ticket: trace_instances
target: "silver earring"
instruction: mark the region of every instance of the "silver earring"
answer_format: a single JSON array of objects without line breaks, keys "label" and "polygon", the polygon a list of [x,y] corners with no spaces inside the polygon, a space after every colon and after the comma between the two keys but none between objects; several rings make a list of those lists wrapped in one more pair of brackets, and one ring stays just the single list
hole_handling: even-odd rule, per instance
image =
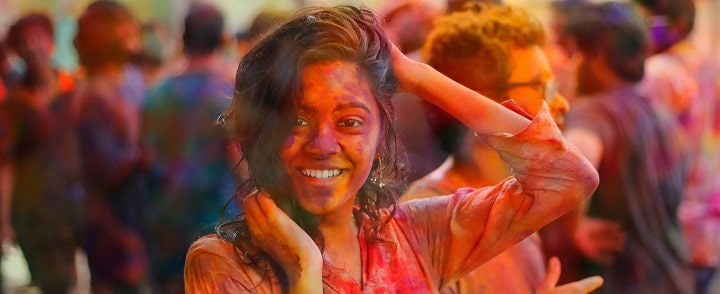
[{"label": "silver earring", "polygon": [[380,179],[382,179],[382,174],[381,170],[382,162],[380,158],[377,159],[377,162],[373,163],[374,167],[373,175],[371,178],[371,182],[376,185],[381,189],[383,189],[385,185]]}]

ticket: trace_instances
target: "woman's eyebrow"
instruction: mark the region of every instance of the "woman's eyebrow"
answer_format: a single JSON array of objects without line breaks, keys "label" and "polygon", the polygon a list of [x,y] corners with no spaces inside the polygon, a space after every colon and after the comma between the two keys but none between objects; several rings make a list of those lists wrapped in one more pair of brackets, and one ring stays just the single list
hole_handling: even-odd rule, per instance
[{"label": "woman's eyebrow", "polygon": [[350,101],[350,102],[339,104],[335,107],[334,112],[337,112],[345,109],[352,108],[359,108],[364,109],[367,113],[372,113],[369,107],[364,103],[357,101]]}]

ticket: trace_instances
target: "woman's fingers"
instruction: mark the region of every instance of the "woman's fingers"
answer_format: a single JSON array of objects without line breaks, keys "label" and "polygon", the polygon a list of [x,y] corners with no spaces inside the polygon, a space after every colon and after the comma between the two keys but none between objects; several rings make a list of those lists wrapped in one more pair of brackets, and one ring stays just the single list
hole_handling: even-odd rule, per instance
[{"label": "woman's fingers", "polygon": [[257,202],[255,193],[251,195],[247,196],[243,201],[243,207],[246,218],[249,218],[258,219],[259,215],[261,215],[262,211]]}]

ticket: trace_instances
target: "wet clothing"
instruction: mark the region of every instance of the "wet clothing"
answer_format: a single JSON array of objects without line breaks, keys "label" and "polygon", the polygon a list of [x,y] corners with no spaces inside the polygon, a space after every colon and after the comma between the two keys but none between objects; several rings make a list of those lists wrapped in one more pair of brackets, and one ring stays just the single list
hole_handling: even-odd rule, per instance
[{"label": "wet clothing", "polygon": [[[587,160],[573,147],[564,140],[545,107],[529,126],[516,135],[502,134],[483,136],[486,141],[515,170],[515,175],[494,186],[477,189],[463,188],[451,195],[422,199],[399,203],[394,215],[383,209],[382,216],[390,218],[379,234],[383,242],[370,242],[372,227],[367,216],[356,213],[359,229],[358,241],[361,247],[362,269],[362,281],[356,281],[341,269],[334,268],[326,260],[323,269],[323,283],[326,292],[351,293],[433,293],[454,282],[491,258],[529,235],[558,216],[573,208],[596,188],[597,174]],[[189,250],[185,272],[185,287],[187,293],[232,293],[236,292],[281,293],[283,288],[272,272],[265,272],[245,263],[231,244],[213,234],[196,241]]]},{"label": "wet clothing", "polygon": [[583,276],[600,275],[606,280],[598,293],[692,293],[692,279],[687,264],[687,249],[681,233],[677,213],[686,177],[686,152],[676,123],[669,114],[655,107],[650,100],[640,96],[632,85],[591,96],[578,98],[567,116],[567,129],[580,128],[597,134],[603,145],[602,158],[599,164],[600,184],[589,203],[588,216],[618,222],[627,236],[624,249],[613,256],[615,260],[611,265],[603,265],[587,261]]},{"label": "wet clothing", "polygon": [[[533,234],[499,254],[457,281],[442,289],[440,293],[534,293],[545,275],[545,263],[540,240],[538,234]],[[433,178],[425,177],[413,183],[405,194],[407,199],[404,196],[401,200],[419,199],[454,193],[458,188],[446,182]]]}]

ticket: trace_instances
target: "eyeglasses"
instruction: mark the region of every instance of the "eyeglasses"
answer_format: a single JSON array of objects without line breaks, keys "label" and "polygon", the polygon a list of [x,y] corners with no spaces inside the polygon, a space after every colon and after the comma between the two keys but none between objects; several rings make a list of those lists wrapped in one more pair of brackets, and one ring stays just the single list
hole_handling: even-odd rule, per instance
[{"label": "eyeglasses", "polygon": [[496,89],[502,92],[515,88],[527,86],[542,86],[543,99],[549,104],[553,102],[558,92],[558,87],[557,83],[553,80],[549,80],[545,81],[538,81],[518,82],[503,84]]}]

